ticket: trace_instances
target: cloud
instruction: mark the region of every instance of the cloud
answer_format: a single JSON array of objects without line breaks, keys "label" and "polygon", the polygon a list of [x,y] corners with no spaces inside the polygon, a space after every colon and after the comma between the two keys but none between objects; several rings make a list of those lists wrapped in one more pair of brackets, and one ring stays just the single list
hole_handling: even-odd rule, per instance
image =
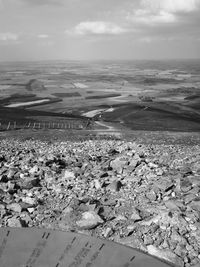
[{"label": "cloud", "polygon": [[101,21],[85,21],[87,22],[82,22],[80,23],[75,27],[73,32],[78,35],[116,35],[124,33],[128,30],[126,29],[121,27],[111,22]]},{"label": "cloud", "polygon": [[128,14],[127,19],[142,23],[149,24],[167,23],[172,23],[176,21],[176,17],[174,14],[167,12],[163,10],[160,11],[155,13],[156,12],[152,13],[148,11],[150,10],[143,10],[139,9],[134,13],[134,17],[132,14]]},{"label": "cloud", "polygon": [[172,13],[183,12],[190,12],[194,11],[198,8],[200,4],[200,0],[142,0],[141,3],[142,7],[152,12],[161,11]]},{"label": "cloud", "polygon": [[186,14],[197,11],[200,7],[200,0],[141,0],[140,4],[138,8],[132,12],[127,13],[127,20],[132,21],[138,23],[143,23],[149,25],[169,24],[178,22],[179,20],[180,15]]},{"label": "cloud", "polygon": [[0,41],[17,41],[19,37],[17,34],[11,33],[9,32],[5,32],[7,33],[0,33]]},{"label": "cloud", "polygon": [[45,39],[49,37],[49,35],[45,34],[39,34],[37,37],[41,39]]}]

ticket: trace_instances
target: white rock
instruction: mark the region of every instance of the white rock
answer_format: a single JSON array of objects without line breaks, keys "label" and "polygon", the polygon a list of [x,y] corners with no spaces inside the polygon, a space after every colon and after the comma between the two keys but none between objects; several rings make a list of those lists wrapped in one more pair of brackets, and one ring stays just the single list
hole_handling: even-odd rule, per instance
[{"label": "white rock", "polygon": [[106,228],[104,232],[103,230],[103,234],[105,238],[108,238],[112,233],[112,228]]},{"label": "white rock", "polygon": [[20,173],[20,177],[22,180],[25,176],[24,173]]},{"label": "white rock", "polygon": [[152,255],[165,260],[171,262],[180,266],[183,266],[184,262],[175,254],[172,251],[168,250],[162,250],[152,245],[149,245],[148,247],[147,245],[147,249],[148,253]]},{"label": "white rock", "polygon": [[64,174],[63,179],[75,179],[75,176],[73,172],[66,170],[65,170]]},{"label": "white rock", "polygon": [[94,185],[97,190],[100,189],[101,189],[101,185],[99,181],[100,180],[95,179],[94,181]]},{"label": "white rock", "polygon": [[92,229],[99,225],[100,224],[104,222],[96,212],[92,211],[87,211],[89,212],[84,212],[82,215],[82,219],[79,221],[77,221],[77,226],[78,224],[79,228],[87,230],[85,229]]},{"label": "white rock", "polygon": [[27,209],[29,213],[33,213],[35,209],[33,208],[27,208]]},{"label": "white rock", "polygon": [[141,220],[141,218],[138,211],[134,208],[132,211],[131,220],[136,221]]},{"label": "white rock", "polygon": [[34,174],[38,172],[39,168],[38,170],[38,166],[35,165],[35,166],[30,169],[29,172],[30,174]]}]

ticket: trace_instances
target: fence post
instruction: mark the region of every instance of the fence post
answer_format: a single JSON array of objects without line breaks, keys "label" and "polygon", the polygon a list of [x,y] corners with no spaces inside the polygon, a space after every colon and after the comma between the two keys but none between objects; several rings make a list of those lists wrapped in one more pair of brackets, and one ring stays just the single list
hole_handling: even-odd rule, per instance
[{"label": "fence post", "polygon": [[10,126],[10,120],[7,127],[7,130],[9,130]]}]

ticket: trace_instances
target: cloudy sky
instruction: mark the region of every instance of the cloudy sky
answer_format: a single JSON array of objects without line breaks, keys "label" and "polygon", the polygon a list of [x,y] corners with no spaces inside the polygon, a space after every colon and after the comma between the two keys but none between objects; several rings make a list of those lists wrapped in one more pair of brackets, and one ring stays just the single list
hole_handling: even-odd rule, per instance
[{"label": "cloudy sky", "polygon": [[60,59],[90,60],[99,59],[143,59],[200,58],[200,0],[0,0],[0,61],[14,60],[37,60]]}]

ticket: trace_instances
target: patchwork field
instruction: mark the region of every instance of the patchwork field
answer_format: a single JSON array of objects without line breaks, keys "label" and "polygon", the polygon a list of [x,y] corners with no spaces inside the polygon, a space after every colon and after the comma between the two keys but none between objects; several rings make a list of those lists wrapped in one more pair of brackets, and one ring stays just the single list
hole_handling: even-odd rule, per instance
[{"label": "patchwork field", "polygon": [[156,131],[178,131],[187,132],[200,130],[199,122],[200,116],[200,62],[196,61],[175,61],[169,62],[141,61],[129,62],[126,61],[122,62],[40,62],[18,63],[1,63],[0,68],[0,106],[1,110],[0,119],[1,125],[9,123],[9,121],[27,121],[30,117],[35,121],[42,121],[41,117],[59,117],[67,119],[71,116],[85,120],[102,121],[108,128],[109,123],[117,123],[120,128],[135,130]]}]

